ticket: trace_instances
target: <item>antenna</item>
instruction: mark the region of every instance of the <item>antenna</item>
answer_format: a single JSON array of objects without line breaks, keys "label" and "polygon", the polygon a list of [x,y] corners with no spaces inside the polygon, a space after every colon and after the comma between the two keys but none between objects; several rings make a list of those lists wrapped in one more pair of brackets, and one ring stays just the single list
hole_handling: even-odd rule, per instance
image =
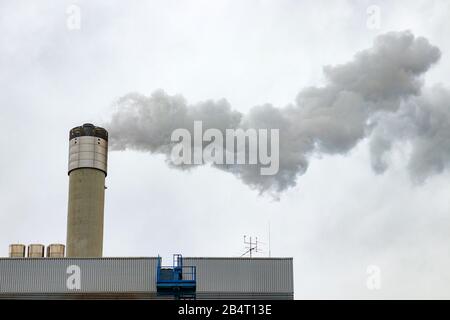
[{"label": "antenna", "polygon": [[250,240],[249,241],[245,240],[247,239],[245,235],[244,236],[244,245],[249,245],[246,247],[246,251],[240,256],[242,257],[246,255],[247,254],[249,254],[250,258],[252,258],[252,253],[253,251],[258,252],[258,239],[256,236],[256,242],[254,242],[252,241],[252,237],[249,237]]}]

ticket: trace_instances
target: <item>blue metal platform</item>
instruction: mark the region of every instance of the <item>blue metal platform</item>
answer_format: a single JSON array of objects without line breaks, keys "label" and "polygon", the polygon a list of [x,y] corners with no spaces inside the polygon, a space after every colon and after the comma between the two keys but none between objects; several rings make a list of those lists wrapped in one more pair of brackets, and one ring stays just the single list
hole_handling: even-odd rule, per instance
[{"label": "blue metal platform", "polygon": [[175,254],[173,257],[173,266],[161,266],[161,257],[158,257],[157,276],[157,291],[159,295],[169,295],[179,299],[184,299],[195,298],[196,286],[196,266],[183,266],[182,254]]}]

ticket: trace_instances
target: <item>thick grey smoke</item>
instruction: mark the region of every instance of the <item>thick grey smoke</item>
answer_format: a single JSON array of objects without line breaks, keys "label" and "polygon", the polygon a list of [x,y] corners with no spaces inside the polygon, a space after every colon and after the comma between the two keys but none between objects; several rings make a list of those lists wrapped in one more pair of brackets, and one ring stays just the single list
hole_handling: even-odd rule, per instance
[{"label": "thick grey smoke", "polygon": [[131,149],[165,154],[170,165],[170,154],[173,144],[170,139],[173,130],[180,128],[193,129],[193,120],[202,120],[204,129],[216,128],[221,130],[239,128],[276,128],[280,130],[280,166],[278,174],[271,176],[261,176],[258,165],[221,165],[217,167],[235,174],[245,183],[263,192],[278,193],[296,184],[296,178],[307,170],[309,157],[313,154],[345,154],[364,138],[371,138],[372,166],[378,172],[383,172],[387,167],[386,157],[394,142],[409,140],[412,144],[411,160],[409,166],[413,174],[421,179],[432,173],[440,172],[450,164],[450,130],[449,92],[441,88],[436,88],[421,95],[422,76],[440,57],[440,50],[425,39],[407,31],[387,33],[376,38],[372,48],[357,53],[351,62],[341,65],[324,67],[324,71],[327,81],[326,86],[305,88],[297,95],[295,102],[283,108],[277,108],[269,104],[253,107],[247,115],[233,110],[226,100],[213,101],[209,100],[189,106],[182,96],[171,96],[162,91],[157,91],[149,96],[133,93],[128,94],[118,100],[117,109],[106,126],[110,131],[112,149],[118,150]]},{"label": "thick grey smoke", "polygon": [[371,141],[372,164],[376,172],[382,173],[387,169],[388,165],[387,159],[390,151],[395,144],[406,144],[410,148],[408,168],[413,178],[418,182],[422,182],[431,175],[440,173],[450,166],[450,91],[442,86],[437,86],[424,89],[421,95],[403,102],[398,112],[390,114],[380,114],[377,120],[377,125],[374,130]]}]

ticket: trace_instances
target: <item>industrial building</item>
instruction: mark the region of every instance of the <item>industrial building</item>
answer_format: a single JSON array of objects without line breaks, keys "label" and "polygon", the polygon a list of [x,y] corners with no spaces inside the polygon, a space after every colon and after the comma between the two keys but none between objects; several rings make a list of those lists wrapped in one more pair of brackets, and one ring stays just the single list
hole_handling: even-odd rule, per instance
[{"label": "industrial building", "polygon": [[88,124],[71,129],[69,137],[69,194],[66,244],[52,244],[46,247],[40,244],[14,244],[10,245],[8,258],[0,258],[0,298],[15,299],[286,299],[293,299],[293,258],[252,258],[184,257],[180,254],[175,254],[172,263],[167,266],[163,265],[161,257],[102,257],[105,190],[105,179],[107,175],[108,133],[105,129]]}]

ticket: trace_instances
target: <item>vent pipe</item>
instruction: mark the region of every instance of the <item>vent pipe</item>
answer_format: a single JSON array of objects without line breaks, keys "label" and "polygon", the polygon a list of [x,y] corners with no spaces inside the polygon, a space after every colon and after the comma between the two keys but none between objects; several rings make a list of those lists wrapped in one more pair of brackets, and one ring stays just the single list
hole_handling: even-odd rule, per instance
[{"label": "vent pipe", "polygon": [[44,258],[44,250],[45,246],[41,244],[31,244],[29,245],[28,246],[28,250],[27,257],[30,258]]},{"label": "vent pipe", "polygon": [[12,244],[10,245],[9,246],[9,257],[12,258],[25,258],[26,246],[22,244]]},{"label": "vent pipe", "polygon": [[47,246],[46,258],[64,258],[65,254],[65,246],[62,244],[51,244]]}]

